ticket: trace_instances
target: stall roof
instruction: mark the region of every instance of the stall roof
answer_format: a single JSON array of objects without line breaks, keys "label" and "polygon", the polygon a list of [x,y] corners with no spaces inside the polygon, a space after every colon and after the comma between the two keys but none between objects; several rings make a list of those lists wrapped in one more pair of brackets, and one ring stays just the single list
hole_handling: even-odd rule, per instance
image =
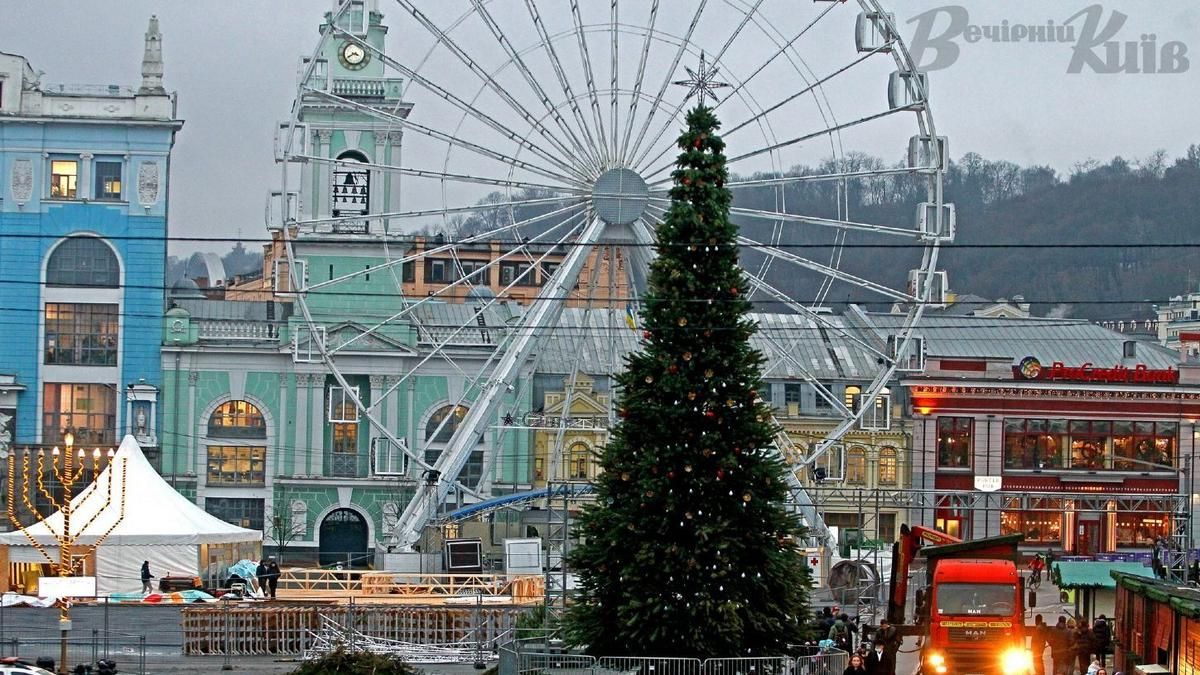
[{"label": "stall roof", "polygon": [[1060,561],[1052,564],[1052,572],[1056,585],[1063,589],[1096,588],[1114,589],[1117,585],[1112,573],[1117,572],[1132,576],[1149,577],[1153,575],[1151,569],[1138,562],[1074,561]]},{"label": "stall roof", "polygon": [[1131,591],[1136,594],[1161,602],[1167,603],[1176,611],[1192,618],[1200,618],[1200,589],[1188,586],[1181,586],[1175,583],[1157,579],[1132,575],[1119,571],[1113,571],[1111,575],[1116,584]]}]

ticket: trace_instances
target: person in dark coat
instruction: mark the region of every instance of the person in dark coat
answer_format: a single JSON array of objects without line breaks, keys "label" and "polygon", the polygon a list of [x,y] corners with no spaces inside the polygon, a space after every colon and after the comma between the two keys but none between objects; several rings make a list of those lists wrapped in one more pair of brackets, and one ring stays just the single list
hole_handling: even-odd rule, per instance
[{"label": "person in dark coat", "polygon": [[1086,621],[1080,618],[1072,632],[1071,645],[1071,649],[1081,674],[1087,673],[1088,668],[1090,664],[1092,647],[1092,633]]},{"label": "person in dark coat", "polygon": [[148,561],[144,561],[141,567],[140,573],[140,577],[142,584],[142,591],[145,595],[153,592],[151,580],[154,578],[151,573]]},{"label": "person in dark coat", "polygon": [[1053,675],[1067,675],[1071,668],[1072,660],[1072,654],[1070,649],[1071,635],[1064,616],[1060,616],[1055,626],[1049,628],[1047,638],[1051,651]]},{"label": "person in dark coat", "polygon": [[897,661],[897,655],[901,645],[901,639],[897,628],[891,625],[889,621],[885,619],[880,622],[879,629],[875,632],[874,640],[877,645],[882,645],[883,655],[882,663],[887,667],[879,671],[878,675],[894,675]]},{"label": "person in dark coat", "polygon": [[1102,666],[1106,664],[1106,656],[1112,652],[1112,633],[1111,628],[1105,616],[1102,613],[1097,619],[1092,628],[1092,634],[1093,638],[1092,647],[1092,651],[1100,662]]},{"label": "person in dark coat", "polygon": [[266,584],[264,588],[264,594],[269,596],[272,599],[276,599],[278,581],[281,571],[273,556],[267,558],[265,565],[265,575]]},{"label": "person in dark coat", "polygon": [[267,560],[262,560],[257,567],[255,574],[259,587],[264,597],[269,597],[269,592],[267,580]]},{"label": "person in dark coat", "polygon": [[1033,664],[1037,675],[1045,675],[1044,656],[1044,651],[1048,641],[1048,627],[1040,613],[1035,616],[1035,623],[1030,632],[1031,640],[1030,647],[1033,659]]}]

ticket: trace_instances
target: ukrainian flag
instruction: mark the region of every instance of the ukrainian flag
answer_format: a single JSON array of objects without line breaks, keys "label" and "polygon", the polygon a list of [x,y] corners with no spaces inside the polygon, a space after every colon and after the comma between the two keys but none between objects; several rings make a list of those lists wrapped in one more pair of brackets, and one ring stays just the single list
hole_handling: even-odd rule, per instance
[{"label": "ukrainian flag", "polygon": [[633,303],[629,302],[626,306],[625,317],[625,321],[628,327],[632,330],[637,330],[637,314]]}]

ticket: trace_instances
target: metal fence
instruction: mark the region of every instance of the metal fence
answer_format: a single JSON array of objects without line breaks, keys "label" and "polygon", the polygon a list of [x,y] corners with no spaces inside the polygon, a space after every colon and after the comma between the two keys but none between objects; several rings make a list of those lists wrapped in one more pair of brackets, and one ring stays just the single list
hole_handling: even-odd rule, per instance
[{"label": "metal fence", "polygon": [[[146,662],[146,636],[117,633],[108,633],[93,629],[89,634],[81,634],[77,630],[67,637],[67,670],[71,672],[79,665],[89,666],[94,670],[97,662],[102,659],[116,662],[119,672],[147,675]],[[43,658],[52,659],[56,665],[60,665],[62,637],[47,637],[44,632],[39,635],[24,635],[14,634],[10,631],[0,642],[0,657],[16,656],[33,663]]]},{"label": "metal fence", "polygon": [[569,653],[551,648],[544,640],[531,641],[507,641],[499,647],[499,675],[613,675],[618,673],[632,675],[840,675],[848,665],[848,653],[836,650],[811,656],[795,657],[712,658],[708,659],[644,657],[596,657]]}]

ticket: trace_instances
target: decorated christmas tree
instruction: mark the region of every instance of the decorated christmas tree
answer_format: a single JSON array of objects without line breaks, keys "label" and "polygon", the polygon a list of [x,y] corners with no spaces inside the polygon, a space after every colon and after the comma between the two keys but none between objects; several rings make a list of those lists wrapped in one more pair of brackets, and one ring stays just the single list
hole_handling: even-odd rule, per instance
[{"label": "decorated christmas tree", "polygon": [[620,420],[603,452],[595,502],[579,519],[581,542],[570,555],[580,591],[566,618],[569,639],[595,655],[700,656],[783,655],[787,645],[802,642],[807,617],[808,572],[794,542],[799,521],[784,509],[786,468],[768,448],[776,431],[768,407],[758,396],[763,358],[749,343],[756,325],[748,319],[747,283],[738,265],[737,227],[728,220],[731,193],[724,187],[727,171],[718,121],[712,110],[701,105],[687,114],[688,129],[681,135],[669,210],[657,230],[658,246],[642,308],[643,349],[628,358],[626,371],[618,376]]}]

